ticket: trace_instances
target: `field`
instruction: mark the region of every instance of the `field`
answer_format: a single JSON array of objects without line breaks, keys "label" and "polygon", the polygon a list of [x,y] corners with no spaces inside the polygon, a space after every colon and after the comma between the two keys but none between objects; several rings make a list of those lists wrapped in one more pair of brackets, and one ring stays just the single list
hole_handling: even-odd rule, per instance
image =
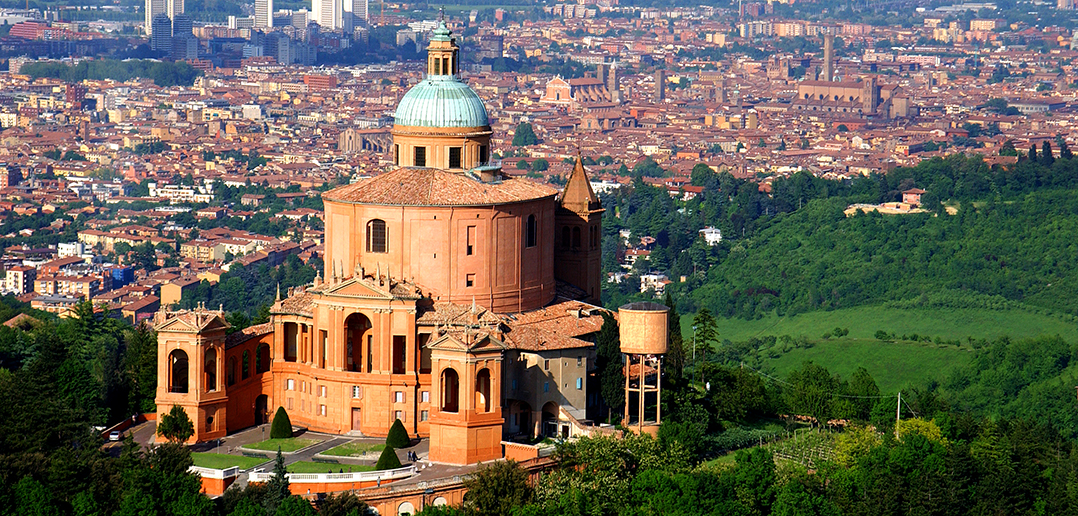
[{"label": "field", "polygon": [[348,465],[330,464],[314,462],[296,462],[287,466],[287,470],[292,473],[327,473],[331,472],[335,473],[339,472],[343,469],[344,472],[362,472],[375,470],[373,466],[359,465]]},{"label": "field", "polygon": [[353,442],[338,446],[326,451],[322,452],[323,455],[340,456],[346,457],[351,456],[361,456],[365,454],[369,454],[380,453],[385,446],[383,443],[371,443]]},{"label": "field", "polygon": [[[1078,326],[1056,317],[1020,309],[1000,310],[954,308],[926,309],[906,309],[881,306],[868,306],[831,311],[820,311],[789,317],[772,316],[750,321],[739,319],[719,319],[718,324],[719,338],[737,342],[767,335],[803,336],[816,344],[810,348],[797,348],[764,360],[764,365],[784,374],[810,359],[847,379],[860,365],[868,370],[884,392],[893,392],[909,383],[917,383],[929,377],[941,378],[953,369],[968,362],[972,353],[967,338],[990,339],[1007,336],[1017,339],[1056,334],[1071,342],[1078,341]],[[879,329],[899,336],[912,334],[961,341],[962,347],[905,341],[891,343],[877,340],[874,335]],[[682,317],[682,327],[686,345],[691,349],[692,339],[692,316]],[[823,334],[833,331],[836,327],[849,329],[849,336],[839,339],[822,340]]]},{"label": "field", "polygon": [[277,452],[278,448],[283,452],[293,452],[320,442],[318,439],[298,438],[288,438],[284,439],[271,439],[243,446],[244,448],[256,450]]},{"label": "field", "polygon": [[210,453],[192,453],[192,457],[195,466],[216,469],[225,469],[230,467],[237,466],[241,469],[245,470],[266,462],[269,459],[262,459],[233,455]]},{"label": "field", "polygon": [[[772,316],[750,321],[739,319],[719,319],[718,324],[719,338],[734,341],[742,341],[754,336],[773,335],[805,336],[810,339],[819,339],[824,333],[840,327],[849,329],[848,339],[872,339],[878,329],[898,334],[915,334],[965,341],[968,337],[993,339],[1005,335],[1016,339],[1046,335],[1059,335],[1069,342],[1078,341],[1078,326],[1055,317],[1022,310],[1001,310],[949,308],[939,309],[904,309],[879,306],[867,306],[831,311],[818,311],[790,317]],[[692,316],[688,315],[682,318],[682,329],[686,343],[692,344]]]}]

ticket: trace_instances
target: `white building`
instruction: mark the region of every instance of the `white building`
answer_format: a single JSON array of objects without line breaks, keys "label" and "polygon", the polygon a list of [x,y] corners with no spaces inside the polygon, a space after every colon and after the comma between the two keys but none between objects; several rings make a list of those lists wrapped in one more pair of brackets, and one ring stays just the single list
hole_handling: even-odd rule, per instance
[{"label": "white building", "polygon": [[720,243],[722,239],[721,231],[719,229],[711,227],[707,227],[698,231],[703,237],[705,241],[708,245],[712,246],[716,245]]}]

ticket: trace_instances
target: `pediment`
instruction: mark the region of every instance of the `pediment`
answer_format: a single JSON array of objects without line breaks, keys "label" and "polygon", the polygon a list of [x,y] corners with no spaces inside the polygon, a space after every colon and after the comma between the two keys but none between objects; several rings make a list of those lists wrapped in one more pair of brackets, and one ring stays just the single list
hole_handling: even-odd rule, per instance
[{"label": "pediment", "polygon": [[217,330],[225,330],[230,328],[230,324],[217,314],[199,314],[188,312],[169,318],[161,324],[154,328],[158,333],[167,332],[190,333],[207,332]]},{"label": "pediment", "polygon": [[[430,342],[426,345],[427,349],[471,354],[494,353],[499,353],[506,349],[506,345],[503,342],[484,332],[465,337],[463,333],[458,335],[452,333],[443,335],[437,339]],[[470,345],[466,339],[471,341]]]},{"label": "pediment", "polygon": [[325,295],[334,296],[343,296],[364,298],[389,299],[393,299],[393,295],[389,291],[383,290],[365,281],[361,281],[356,279],[350,279],[335,285],[323,291]]}]

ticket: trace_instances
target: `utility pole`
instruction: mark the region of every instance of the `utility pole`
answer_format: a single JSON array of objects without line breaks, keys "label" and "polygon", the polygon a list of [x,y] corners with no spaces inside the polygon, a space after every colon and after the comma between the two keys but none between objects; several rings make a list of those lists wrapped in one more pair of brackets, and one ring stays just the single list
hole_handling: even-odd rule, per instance
[{"label": "utility pole", "polygon": [[896,416],[896,420],[895,435],[896,441],[899,437],[899,423],[900,419],[901,399],[901,391],[899,391],[897,397]]},{"label": "utility pole", "polygon": [[692,363],[693,367],[692,384],[695,384],[695,379],[696,367],[695,363],[696,343],[696,331],[697,327],[695,325],[692,327],[694,332],[693,337],[693,348]]}]

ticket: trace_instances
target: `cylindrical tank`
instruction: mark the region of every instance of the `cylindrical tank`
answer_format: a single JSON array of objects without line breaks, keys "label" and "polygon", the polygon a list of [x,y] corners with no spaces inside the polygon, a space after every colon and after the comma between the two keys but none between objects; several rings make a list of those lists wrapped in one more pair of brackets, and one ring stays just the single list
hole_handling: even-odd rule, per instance
[{"label": "cylindrical tank", "polygon": [[667,352],[668,344],[668,307],[657,303],[647,302],[637,302],[624,305],[619,309],[620,345],[621,352],[627,354],[662,355]]}]

